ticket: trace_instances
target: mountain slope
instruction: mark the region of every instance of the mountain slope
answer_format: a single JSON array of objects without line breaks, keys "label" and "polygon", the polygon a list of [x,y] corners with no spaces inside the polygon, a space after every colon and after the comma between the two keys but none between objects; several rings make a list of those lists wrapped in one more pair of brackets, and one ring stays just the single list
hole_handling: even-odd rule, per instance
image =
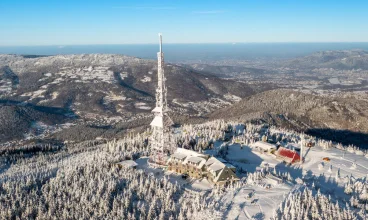
[{"label": "mountain slope", "polygon": [[[351,97],[345,98],[316,96],[291,90],[271,90],[248,97],[233,105],[210,114],[210,118],[235,118],[244,120],[259,119],[267,120],[273,124],[280,125],[284,127],[313,133],[315,136],[319,133],[333,133],[332,131],[340,132],[340,136],[342,135],[341,130],[348,131],[351,135],[350,143],[361,144],[366,140],[368,141],[368,108],[368,102],[365,100],[358,100]],[[355,140],[357,136],[362,140]],[[338,139],[345,142],[344,138]],[[363,136],[365,139],[361,139]]]},{"label": "mountain slope", "polygon": [[[83,106],[88,106],[91,113],[116,113],[116,112],[149,110],[154,106],[157,66],[155,61],[146,60],[118,55],[74,55],[25,58],[20,56],[0,55],[0,66],[7,66],[6,68],[16,74],[19,79],[19,87],[6,97],[21,101],[26,101],[35,104],[58,107],[69,107],[76,111],[87,111]],[[223,80],[211,75],[197,72],[181,67],[167,64],[165,70],[167,79],[168,95],[169,101],[175,100],[173,107],[184,107],[189,102],[198,102],[211,101],[211,99],[218,99],[225,102],[232,101],[231,96],[245,97],[254,93],[253,88],[247,84],[228,80]],[[189,113],[193,109],[187,109]]]},{"label": "mountain slope", "polygon": [[[119,55],[91,54],[89,55],[64,55],[40,57],[32,56],[0,55],[0,99],[8,103],[17,103],[16,106],[30,104],[34,106],[40,106],[58,108],[66,112],[73,112],[82,121],[99,127],[121,123],[127,123],[151,117],[151,111],[155,104],[155,91],[157,83],[157,61],[147,60]],[[168,98],[169,106],[176,115],[191,116],[203,115],[216,109],[225,107],[247,96],[254,94],[259,88],[245,83],[222,79],[207,73],[200,73],[184,67],[168,64],[165,67],[166,84],[168,89]]]},{"label": "mountain slope", "polygon": [[367,70],[368,68],[368,52],[363,50],[346,50],[344,51],[324,51],[318,52],[308,56],[303,57],[290,60],[283,63],[283,66],[287,67],[308,68],[312,69],[315,68],[330,68],[342,70],[360,69]]},{"label": "mountain slope", "polygon": [[68,115],[68,113],[61,109],[28,105],[26,106],[17,105],[6,103],[0,103],[0,141],[2,142],[15,139],[22,139],[31,132],[40,132],[37,130],[43,129],[49,126],[53,126],[57,124],[61,124],[72,120]]}]

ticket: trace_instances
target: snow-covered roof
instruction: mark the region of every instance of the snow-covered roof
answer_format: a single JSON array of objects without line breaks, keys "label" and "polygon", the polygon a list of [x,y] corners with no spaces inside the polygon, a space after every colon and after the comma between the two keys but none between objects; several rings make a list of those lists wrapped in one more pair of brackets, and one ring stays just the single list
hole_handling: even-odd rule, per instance
[{"label": "snow-covered roof", "polygon": [[224,168],[226,166],[222,163],[219,163],[217,162],[208,167],[209,170],[215,172]]},{"label": "snow-covered roof", "polygon": [[276,149],[276,146],[273,144],[271,144],[266,142],[260,141],[258,141],[254,143],[253,146],[253,147],[257,147],[261,148],[265,150]]},{"label": "snow-covered roof", "polygon": [[239,179],[236,175],[231,169],[224,167],[218,174],[215,178],[214,181],[215,183],[219,181],[223,181],[231,179]]},{"label": "snow-covered roof", "polygon": [[[229,171],[226,172],[229,172],[236,177],[236,176],[233,172],[235,168],[232,164],[229,163],[225,160],[221,158],[212,157],[206,162],[207,170],[210,171],[214,176],[214,181],[217,182],[221,175],[225,175],[223,172],[225,169]],[[225,174],[227,175],[229,174]],[[218,172],[219,171],[221,172]]]},{"label": "snow-covered roof", "polygon": [[193,167],[193,164],[196,168],[201,169],[205,165],[207,166],[207,170],[213,174],[214,178],[218,178],[218,176],[222,172],[217,172],[225,168],[228,169],[233,170],[236,168],[231,164],[229,163],[225,160],[221,158],[212,157],[207,160],[208,156],[200,153],[182,148],[177,148],[177,149],[174,154],[171,155],[171,157],[168,162],[173,158],[178,158],[176,159],[184,160],[182,164],[186,164],[190,163]]},{"label": "snow-covered roof", "polygon": [[176,152],[170,156],[173,158],[176,158],[182,160],[186,158],[187,156],[187,155],[180,153]]},{"label": "snow-covered roof", "polygon": [[217,161],[218,160],[214,157],[212,157],[208,159],[205,165],[208,166],[209,166]]},{"label": "snow-covered roof", "polygon": [[193,156],[202,157],[206,157],[206,155],[190,150],[189,150],[182,148],[177,148],[175,152],[175,153],[179,153],[183,154],[187,156]]},{"label": "snow-covered roof", "polygon": [[192,156],[188,158],[187,161],[191,162],[196,164],[201,162],[201,161],[205,160],[205,159],[198,157],[194,157]]},{"label": "snow-covered roof", "polygon": [[194,163],[196,167],[196,168],[201,169],[204,165],[206,161],[207,160],[201,157],[193,156],[189,156],[191,157],[187,157],[185,161],[184,160],[183,164],[187,164],[189,162]]},{"label": "snow-covered roof", "polygon": [[122,161],[116,164],[123,166],[124,167],[136,167],[138,165],[135,161],[131,160],[124,160],[126,161]]},{"label": "snow-covered roof", "polygon": [[170,159],[168,160],[171,161],[171,158],[176,158],[181,160],[185,160],[183,162],[183,164],[188,164],[188,162],[194,163],[197,168],[200,169],[203,167],[206,162],[206,160],[207,156],[194,151],[189,150],[182,148],[177,148],[177,149],[174,154],[172,154]]},{"label": "snow-covered roof", "polygon": [[[208,170],[213,171],[211,172],[215,172],[219,170],[224,168],[226,166],[225,163],[223,163],[226,162],[226,161],[220,158],[212,157],[206,162],[206,166],[208,166]],[[223,162],[221,161],[225,161]]]},{"label": "snow-covered roof", "polygon": [[218,162],[223,163],[227,163],[227,161],[221,158],[212,157],[208,159],[206,163],[206,166],[209,166],[214,163]]}]

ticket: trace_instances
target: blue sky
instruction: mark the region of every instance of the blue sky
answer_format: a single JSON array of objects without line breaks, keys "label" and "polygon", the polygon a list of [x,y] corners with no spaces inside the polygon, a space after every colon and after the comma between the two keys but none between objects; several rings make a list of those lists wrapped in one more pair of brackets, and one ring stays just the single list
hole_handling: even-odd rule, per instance
[{"label": "blue sky", "polygon": [[362,0],[257,0],[227,1],[217,0],[162,0],[158,1],[100,0],[0,0],[0,45],[2,46],[99,44],[132,44],[157,43],[157,32],[163,32],[165,43],[210,43],[245,42],[368,42],[368,0]]}]

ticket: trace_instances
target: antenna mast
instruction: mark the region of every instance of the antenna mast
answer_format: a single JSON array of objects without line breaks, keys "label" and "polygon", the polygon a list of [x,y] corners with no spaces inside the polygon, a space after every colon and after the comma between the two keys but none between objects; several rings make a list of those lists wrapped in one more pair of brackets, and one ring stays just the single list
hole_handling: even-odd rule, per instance
[{"label": "antenna mast", "polygon": [[160,50],[157,54],[158,61],[157,72],[158,81],[156,91],[156,107],[152,111],[155,116],[153,120],[150,124],[152,128],[151,143],[152,154],[150,160],[152,163],[163,166],[166,164],[167,156],[173,153],[175,145],[171,143],[173,140],[170,133],[170,127],[174,124],[170,118],[167,113],[167,89],[165,83],[166,79],[164,73],[164,54],[162,51],[162,35],[163,34],[159,33],[159,42]]},{"label": "antenna mast", "polygon": [[162,35],[163,34],[159,33],[159,37],[160,47],[160,53],[162,53]]}]

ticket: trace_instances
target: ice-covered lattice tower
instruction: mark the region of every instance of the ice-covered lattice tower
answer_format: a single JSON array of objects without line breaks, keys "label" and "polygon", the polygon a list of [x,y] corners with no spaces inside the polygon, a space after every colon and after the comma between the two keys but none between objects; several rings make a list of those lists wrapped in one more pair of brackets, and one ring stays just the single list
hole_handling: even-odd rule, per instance
[{"label": "ice-covered lattice tower", "polygon": [[162,51],[162,36],[163,35],[159,34],[160,46],[160,50],[157,54],[158,58],[158,67],[157,71],[158,79],[158,83],[156,91],[156,107],[152,111],[155,116],[153,120],[150,124],[152,128],[151,143],[151,155],[150,162],[157,164],[162,165],[166,164],[167,157],[175,150],[175,144],[173,144],[173,139],[171,129],[173,122],[167,114],[168,110],[167,105],[167,89],[165,83],[166,79],[164,73],[164,54]]}]

